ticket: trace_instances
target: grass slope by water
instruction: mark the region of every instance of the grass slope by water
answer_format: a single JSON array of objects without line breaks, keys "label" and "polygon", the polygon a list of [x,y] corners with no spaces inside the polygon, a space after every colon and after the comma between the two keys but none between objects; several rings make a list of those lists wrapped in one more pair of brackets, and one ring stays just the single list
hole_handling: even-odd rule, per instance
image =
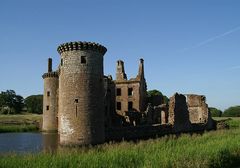
[{"label": "grass slope by water", "polygon": [[79,167],[84,168],[107,167],[138,167],[136,168],[167,167],[196,167],[194,168],[203,167],[235,167],[240,166],[240,122],[239,118],[235,118],[228,121],[231,129],[229,130],[222,130],[207,132],[201,135],[196,134],[192,135],[184,134],[179,137],[173,135],[151,140],[141,141],[136,143],[132,142],[111,143],[90,147],[74,148],[70,149],[66,148],[61,148],[55,153],[45,153],[17,155],[18,154],[6,154],[0,156],[0,167],[7,167],[11,168],[20,167],[27,167],[31,168],[46,167],[56,168],[61,167]]},{"label": "grass slope by water", "polygon": [[46,153],[19,155],[14,154],[4,155],[0,156],[0,167],[30,167],[28,168],[47,167],[55,168],[62,167],[79,167],[84,168],[107,167],[135,167],[139,168],[164,167],[181,167],[179,168],[192,167],[196,168],[201,167],[235,167],[240,166],[240,128],[235,128],[228,130],[223,130],[207,132],[201,135],[196,134],[192,135],[184,134],[179,137],[174,136],[167,136],[152,140],[140,141],[136,143],[130,142],[112,143],[100,145],[88,148],[75,148],[71,149],[61,148],[55,153]]},{"label": "grass slope by water", "polygon": [[0,115],[0,133],[7,132],[25,132],[34,131],[38,131],[40,123],[42,116],[43,115],[31,114],[25,114],[23,115]]}]

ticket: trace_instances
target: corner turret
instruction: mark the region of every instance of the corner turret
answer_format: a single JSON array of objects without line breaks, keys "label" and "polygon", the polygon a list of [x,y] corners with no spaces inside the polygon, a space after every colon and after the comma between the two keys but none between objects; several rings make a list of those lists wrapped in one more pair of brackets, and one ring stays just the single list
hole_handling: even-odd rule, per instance
[{"label": "corner turret", "polygon": [[48,60],[48,72],[43,74],[44,85],[43,104],[43,120],[42,131],[51,132],[57,132],[58,128],[57,116],[58,110],[58,72],[53,72],[52,69],[52,60],[50,57]]}]

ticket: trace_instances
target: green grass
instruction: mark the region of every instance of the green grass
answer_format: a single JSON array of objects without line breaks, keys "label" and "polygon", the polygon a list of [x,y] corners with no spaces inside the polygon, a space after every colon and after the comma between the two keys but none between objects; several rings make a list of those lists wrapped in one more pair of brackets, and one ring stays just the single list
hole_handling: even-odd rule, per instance
[{"label": "green grass", "polygon": [[0,133],[15,132],[34,132],[39,130],[40,129],[36,126],[38,125],[33,124],[21,125],[1,125],[0,123]]},{"label": "green grass", "polygon": [[113,167],[111,168],[120,167],[134,167],[138,168],[165,167],[177,167],[181,168],[190,167],[235,167],[240,165],[240,129],[231,129],[229,130],[223,130],[207,132],[202,135],[195,134],[193,135],[184,134],[179,137],[173,136],[166,136],[158,139],[136,142],[138,143],[129,142],[113,143],[105,144],[88,148],[72,148],[74,149],[61,148],[55,153],[46,153],[19,155],[14,154],[4,155],[0,157],[0,167],[30,167],[28,168],[47,167],[55,168],[62,167],[79,167],[83,168],[102,167]]},{"label": "green grass", "polygon": [[11,132],[30,132],[39,130],[40,123],[42,118],[42,115],[32,114],[19,115],[21,114],[17,115],[0,115],[0,133]]},{"label": "green grass", "polygon": [[[214,167],[212,168],[229,167],[236,167],[240,166],[240,128],[237,127],[231,129],[206,132],[202,135],[196,134],[191,135],[187,134],[184,134],[179,137],[173,136],[166,136],[161,138],[142,141],[136,143],[132,142],[110,143],[92,147],[72,148],[65,148],[61,147],[56,153],[45,153],[17,155],[15,154],[6,154],[0,156],[0,167],[7,167],[11,168],[24,167],[30,168],[47,167],[55,168],[62,167],[70,167],[93,168],[97,167],[108,168],[122,167],[151,168],[159,167],[168,168],[172,167],[181,168],[192,167],[197,168]],[[240,120],[232,120],[235,122],[239,124]]]},{"label": "green grass", "polygon": [[26,123],[30,123],[34,121],[40,121],[42,117],[42,115],[36,114],[19,114],[15,115],[0,115],[0,123],[5,122],[10,122],[14,121],[12,122]]}]

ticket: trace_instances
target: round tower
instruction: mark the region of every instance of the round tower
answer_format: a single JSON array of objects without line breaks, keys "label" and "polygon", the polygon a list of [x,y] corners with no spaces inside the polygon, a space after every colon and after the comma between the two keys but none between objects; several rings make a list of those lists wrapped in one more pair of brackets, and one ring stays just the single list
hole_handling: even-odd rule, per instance
[{"label": "round tower", "polygon": [[43,73],[44,85],[43,104],[43,119],[42,130],[48,132],[54,132],[58,130],[58,121],[57,117],[58,105],[58,72],[52,72],[52,60],[50,57],[48,60],[48,72],[44,74]]},{"label": "round tower", "polygon": [[57,50],[61,56],[60,70],[59,75],[59,123],[60,145],[77,145],[94,144],[103,143],[105,139],[104,126],[104,98],[103,75],[103,56],[107,50],[105,47],[99,44],[88,42],[68,42],[70,43],[65,43],[59,46]]}]

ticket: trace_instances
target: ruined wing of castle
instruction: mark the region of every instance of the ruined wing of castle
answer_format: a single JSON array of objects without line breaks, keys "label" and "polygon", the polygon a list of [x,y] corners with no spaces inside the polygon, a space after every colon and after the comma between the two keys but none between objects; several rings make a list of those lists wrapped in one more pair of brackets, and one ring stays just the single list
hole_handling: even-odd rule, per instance
[{"label": "ruined wing of castle", "polygon": [[153,136],[184,132],[205,131],[203,130],[213,129],[214,123],[210,115],[206,101],[205,96],[199,95],[184,95],[176,93],[170,99],[169,104],[164,104],[161,98],[157,97],[153,99],[154,104],[150,104],[147,95],[147,87],[144,75],[144,60],[140,58],[138,73],[136,77],[128,80],[124,68],[124,62],[121,60],[117,61],[116,70],[116,78],[114,81],[111,76],[104,76],[103,69],[103,57],[107,50],[105,47],[99,44],[90,42],[68,42],[60,45],[57,49],[61,57],[59,66],[56,71],[52,71],[52,59],[48,58],[48,72],[43,74],[44,84],[43,119],[42,130],[47,132],[58,131],[60,144],[65,145],[77,145],[96,144],[103,143],[110,140],[133,139],[155,137]]}]

